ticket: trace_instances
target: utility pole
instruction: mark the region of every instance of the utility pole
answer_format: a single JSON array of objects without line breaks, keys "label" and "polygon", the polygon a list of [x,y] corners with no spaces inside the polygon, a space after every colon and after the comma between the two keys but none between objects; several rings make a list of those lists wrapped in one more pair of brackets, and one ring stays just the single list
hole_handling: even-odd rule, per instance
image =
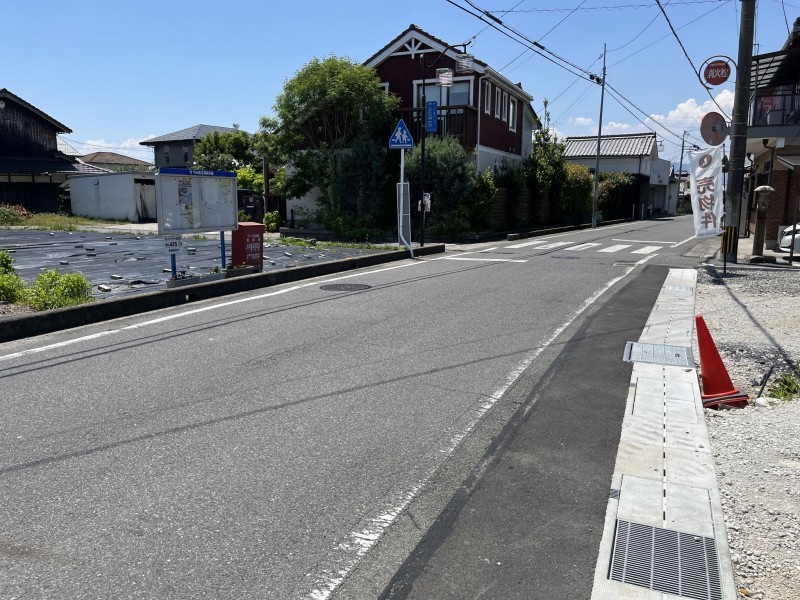
[{"label": "utility pole", "polygon": [[726,253],[725,260],[736,264],[742,208],[742,197],[747,136],[747,116],[749,105],[749,94],[755,14],[755,0],[741,0],[742,7],[741,12],[737,70],[731,131],[731,146],[729,188],[725,196],[725,212],[726,226],[734,226],[734,231],[732,247]]},{"label": "utility pole", "polygon": [[[679,201],[682,202],[684,197],[681,194],[681,183],[683,167],[684,150],[685,142],[685,138],[687,134],[686,130],[683,131],[681,150],[678,177],[678,187],[677,192]],[[678,207],[676,206],[676,212]]]},{"label": "utility pole", "polygon": [[[606,75],[606,44],[604,44],[603,63],[602,76],[599,82],[601,85],[601,92],[600,111],[598,127],[597,146],[596,163],[594,177],[594,192],[592,216],[592,229],[596,229],[597,225],[597,217],[599,198],[599,182],[600,160],[601,149],[602,127],[603,111],[604,95]],[[595,75],[591,78],[596,80]]]}]

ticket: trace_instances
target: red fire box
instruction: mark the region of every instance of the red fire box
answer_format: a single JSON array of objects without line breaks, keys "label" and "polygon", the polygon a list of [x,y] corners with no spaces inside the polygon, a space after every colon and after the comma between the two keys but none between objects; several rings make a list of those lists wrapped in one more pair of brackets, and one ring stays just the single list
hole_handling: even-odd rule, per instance
[{"label": "red fire box", "polygon": [[232,231],[232,238],[231,261],[235,268],[244,264],[253,266],[255,271],[261,271],[263,268],[263,244],[264,224],[253,222],[238,222],[238,229]]}]

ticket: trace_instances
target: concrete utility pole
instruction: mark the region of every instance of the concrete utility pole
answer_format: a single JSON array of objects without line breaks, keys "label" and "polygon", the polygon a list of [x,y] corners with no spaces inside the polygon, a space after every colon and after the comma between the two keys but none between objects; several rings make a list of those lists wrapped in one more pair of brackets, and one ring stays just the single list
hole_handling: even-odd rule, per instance
[{"label": "concrete utility pole", "polygon": [[[597,228],[597,218],[599,198],[599,178],[602,132],[602,125],[604,97],[606,73],[606,44],[604,44],[603,62],[602,77],[600,81],[601,87],[600,113],[599,117],[597,143],[597,149],[594,179],[594,191],[592,215],[592,229]],[[592,76],[592,80],[596,80],[596,76]]]},{"label": "concrete utility pole", "polygon": [[755,12],[755,0],[742,0],[737,71],[731,131],[731,146],[729,188],[726,193],[725,208],[726,226],[734,226],[733,248],[726,254],[725,259],[733,263],[737,262],[738,239],[740,235],[739,229],[742,211],[742,197],[747,136],[747,117],[749,106],[749,96]]}]

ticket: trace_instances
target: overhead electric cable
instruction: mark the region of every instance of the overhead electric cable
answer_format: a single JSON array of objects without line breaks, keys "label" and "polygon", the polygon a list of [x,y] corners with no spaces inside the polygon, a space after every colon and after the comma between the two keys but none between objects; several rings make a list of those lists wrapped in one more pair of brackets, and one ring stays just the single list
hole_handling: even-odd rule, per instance
[{"label": "overhead electric cable", "polygon": [[[453,0],[445,0],[450,4],[488,24],[493,28],[513,41],[527,47],[533,52],[574,75],[588,81],[590,80],[589,73],[579,67],[575,67],[579,72],[575,72],[537,49],[538,47],[545,48],[539,44],[534,42],[526,43],[521,40],[514,37],[510,34],[492,23],[488,23],[483,19],[484,15],[475,13],[457,3]],[[501,20],[494,17],[490,17],[495,21],[502,24]]]},{"label": "overhead electric cable", "polygon": [[[504,14],[513,13],[549,13],[568,12],[577,10],[598,12],[604,10],[609,11],[618,10],[652,8],[652,2],[648,3],[617,5],[593,6],[582,8],[578,7],[574,8],[537,8],[521,10],[517,10],[511,9],[503,11],[491,11],[494,12],[503,12]],[[733,0],[673,0],[672,6],[685,5],[693,5],[715,3],[727,3]]]},{"label": "overhead electric cable", "polygon": [[586,0],[583,0],[580,5],[574,9],[564,16],[561,20],[542,36],[536,41],[540,42],[559,26],[584,4],[585,4]]},{"label": "overhead electric cable", "polygon": [[674,36],[697,77],[702,87],[722,113],[726,120],[730,120],[730,118],[716,101],[710,91],[702,80],[698,71],[691,59],[687,51],[674,28],[660,1],[661,0],[655,0],[665,18]]}]

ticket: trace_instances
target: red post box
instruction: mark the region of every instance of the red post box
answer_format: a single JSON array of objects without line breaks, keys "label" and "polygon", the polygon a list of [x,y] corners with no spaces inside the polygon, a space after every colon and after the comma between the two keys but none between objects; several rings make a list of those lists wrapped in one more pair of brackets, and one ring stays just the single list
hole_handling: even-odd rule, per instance
[{"label": "red post box", "polygon": [[238,229],[232,231],[232,238],[231,261],[234,267],[238,267],[242,265],[249,265],[253,267],[255,271],[261,271],[263,268],[263,244],[264,224],[253,222],[238,222]]}]

